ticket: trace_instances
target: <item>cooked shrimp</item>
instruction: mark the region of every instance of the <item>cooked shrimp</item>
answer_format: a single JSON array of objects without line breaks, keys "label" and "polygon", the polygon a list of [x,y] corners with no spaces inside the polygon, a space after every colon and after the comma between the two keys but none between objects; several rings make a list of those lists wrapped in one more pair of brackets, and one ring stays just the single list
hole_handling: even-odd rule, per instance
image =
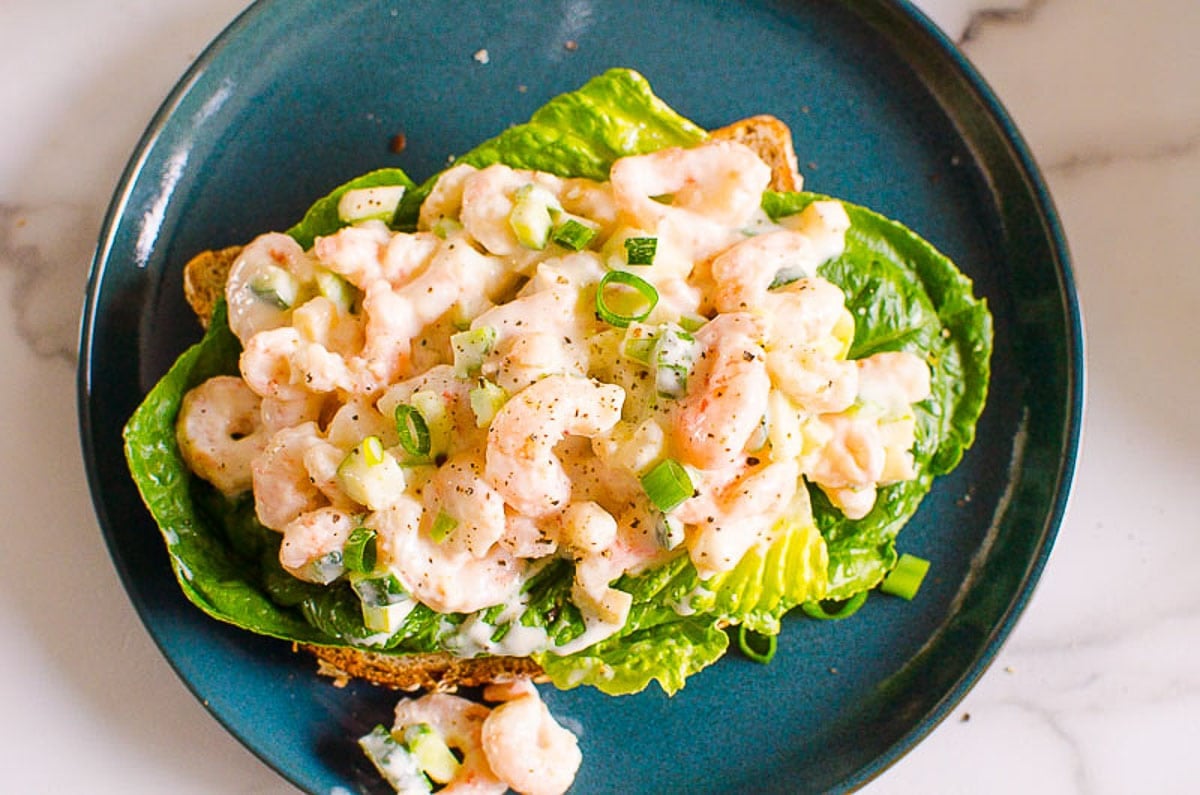
[{"label": "cooked shrimp", "polygon": [[879,352],[856,362],[859,373],[859,397],[863,400],[881,406],[887,416],[907,413],[911,405],[928,397],[931,389],[931,373],[928,365],[917,355],[904,351]]},{"label": "cooked shrimp", "polygon": [[505,532],[507,521],[503,497],[481,477],[484,466],[482,455],[473,451],[452,457],[439,467],[424,490],[423,496],[427,516],[437,516],[442,512],[458,524],[443,543],[449,548],[466,551],[476,557],[484,557]]},{"label": "cooked shrimp", "polygon": [[320,418],[328,396],[302,391],[287,397],[263,397],[261,404],[261,411],[263,426],[271,434],[286,427],[293,427],[308,422],[317,422]]},{"label": "cooked shrimp", "polygon": [[840,252],[841,248],[824,241],[816,241],[807,234],[787,229],[781,229],[749,238],[728,248],[714,259],[710,266],[710,274],[714,284],[712,302],[718,311],[725,312],[753,310],[762,306],[770,288],[779,280],[807,279],[816,276],[817,267],[828,259],[831,251]]},{"label": "cooked shrimp", "polygon": [[225,287],[229,326],[244,346],[257,332],[285,325],[290,321],[291,303],[278,295],[271,297],[264,294],[263,283],[277,280],[299,289],[313,278],[313,266],[310,257],[294,239],[282,233],[263,234],[243,248],[231,267]]},{"label": "cooked shrimp", "polygon": [[677,231],[692,236],[694,258],[704,259],[729,241],[759,211],[762,195],[770,180],[770,168],[749,148],[739,143],[727,141],[712,141],[690,149],[670,148],[644,155],[622,158],[613,164],[610,175],[614,197],[619,210],[634,226],[653,231],[669,219],[678,224]]},{"label": "cooked shrimp", "polygon": [[355,517],[343,509],[324,507],[302,514],[283,527],[283,539],[279,553],[279,560],[284,569],[299,579],[326,585],[342,573],[341,565],[321,565],[324,558],[342,550],[349,535],[357,525]]},{"label": "cooked shrimp", "polygon": [[688,535],[687,542],[690,557],[703,578],[735,567],[748,550],[760,542],[769,543],[778,520],[796,494],[800,475],[798,462],[793,458],[750,468],[731,482],[711,491],[706,489],[679,507],[678,516],[694,528]]},{"label": "cooked shrimp", "polygon": [[586,349],[580,344],[574,344],[571,337],[549,332],[534,332],[509,336],[501,340],[483,364],[482,373],[510,393],[515,393],[548,375],[565,375],[584,376],[586,371],[586,361],[581,361]]},{"label": "cooked shrimp", "polygon": [[720,314],[696,332],[696,341],[704,348],[689,377],[687,390],[673,414],[673,437],[683,462],[703,469],[718,468],[735,462],[742,454],[747,442],[758,429],[766,411],[770,384],[760,340],[763,333],[762,323],[756,316],[745,313]]},{"label": "cooked shrimp", "polygon": [[480,253],[459,236],[442,242],[426,268],[402,286],[397,287],[386,281],[371,282],[365,289],[363,306],[366,317],[365,342],[361,356],[355,363],[360,375],[360,390],[367,391],[386,385],[408,368],[412,339],[454,307],[465,317],[477,314],[506,289],[510,276],[499,260]]},{"label": "cooked shrimp", "polygon": [[464,185],[467,178],[479,171],[475,167],[464,163],[455,165],[443,172],[438,178],[429,194],[421,205],[418,222],[418,230],[432,230],[438,222],[444,218],[456,219],[461,212]]},{"label": "cooked shrimp", "polygon": [[254,459],[251,465],[256,511],[259,521],[268,528],[281,531],[298,516],[323,506],[326,501],[312,480],[303,460],[306,451],[322,442],[315,423],[306,423],[299,426],[280,430],[272,436],[262,453]]},{"label": "cooked shrimp", "polygon": [[267,435],[262,423],[259,397],[240,379],[234,376],[217,376],[207,380],[184,395],[176,425],[176,437],[181,455],[190,469],[229,497],[248,490],[252,486],[251,463],[267,444]]},{"label": "cooked shrimp", "polygon": [[496,706],[482,723],[481,743],[489,765],[496,776],[521,795],[560,795],[570,789],[582,760],[576,737],[556,721],[537,692],[521,694]]},{"label": "cooked shrimp", "polygon": [[855,415],[833,414],[822,416],[822,421],[832,432],[828,442],[823,447],[809,474],[811,479],[824,485],[838,487],[855,487],[874,483],[878,481],[884,465],[884,446],[876,418],[865,413]]},{"label": "cooked shrimp", "polygon": [[509,221],[514,205],[513,194],[521,187],[531,184],[537,185],[556,195],[561,191],[563,179],[547,173],[515,169],[502,164],[494,164],[466,177],[462,190],[461,219],[465,232],[481,244],[492,254],[519,257],[527,252],[537,254],[521,245]]},{"label": "cooked shrimp", "polygon": [[811,413],[826,413],[843,411],[852,405],[858,393],[859,369],[854,361],[838,359],[801,347],[785,346],[767,350],[766,358],[767,368],[774,386],[783,392],[800,408]]},{"label": "cooked shrimp", "polygon": [[256,333],[250,340],[240,356],[239,365],[243,377],[251,389],[265,398],[276,398],[286,401],[301,400],[308,393],[328,393],[340,389],[351,389],[353,382],[344,358],[319,344],[304,340],[295,326],[284,326]]},{"label": "cooked shrimp", "polygon": [[557,511],[566,506],[571,494],[571,482],[553,448],[568,434],[590,437],[609,429],[619,420],[624,393],[620,387],[576,377],[556,375],[546,377],[513,396],[498,412],[489,429],[486,453],[485,477],[516,511],[536,517]]},{"label": "cooked shrimp", "polygon": [[363,523],[378,532],[387,561],[414,598],[441,613],[470,612],[504,602],[515,593],[520,584],[518,561],[500,544],[493,545],[483,557],[454,549],[450,544],[436,542],[428,533],[435,517],[424,516],[421,503],[410,497],[403,497],[386,509],[372,513]]},{"label": "cooked shrimp", "polygon": [[393,731],[401,735],[409,727],[426,724],[438,732],[450,748],[458,752],[461,758],[461,764],[454,778],[437,791],[446,795],[503,795],[509,786],[495,775],[491,767],[483,745],[482,735],[485,722],[492,712],[489,708],[459,696],[443,693],[431,693],[415,699],[403,699],[396,705]]}]

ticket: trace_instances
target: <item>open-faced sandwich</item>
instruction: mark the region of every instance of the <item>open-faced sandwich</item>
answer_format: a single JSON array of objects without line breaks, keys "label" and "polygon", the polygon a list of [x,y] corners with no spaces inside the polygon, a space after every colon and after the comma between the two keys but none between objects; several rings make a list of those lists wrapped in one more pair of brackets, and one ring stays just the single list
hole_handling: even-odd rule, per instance
[{"label": "open-faced sandwich", "polygon": [[192,601],[215,618],[310,649],[328,674],[366,678],[403,689],[442,689],[538,676],[563,689],[588,684],[611,694],[636,692],[655,679],[668,694],[727,652],[732,631],[770,642],[793,607],[824,616],[879,585],[897,566],[896,537],[938,475],[951,470],[971,443],[988,385],[991,316],[956,266],[913,232],[868,210],[801,190],[789,133],[777,120],[759,116],[709,134],[664,105],[636,72],[614,70],[559,98],[418,186],[399,170],[375,171],[334,190],[291,229],[197,258],[187,268],[188,297],[208,330],[150,393],[125,430],[130,468],[166,540],[180,585]]}]

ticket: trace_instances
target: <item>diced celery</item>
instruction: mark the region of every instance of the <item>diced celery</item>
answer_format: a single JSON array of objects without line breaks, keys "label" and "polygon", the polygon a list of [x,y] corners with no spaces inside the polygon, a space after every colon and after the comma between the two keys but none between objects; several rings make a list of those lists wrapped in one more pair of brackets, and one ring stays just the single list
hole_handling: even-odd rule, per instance
[{"label": "diced celery", "polygon": [[432,792],[431,782],[422,771],[413,753],[394,738],[391,733],[382,725],[377,725],[371,732],[358,740],[360,748],[388,783],[401,795],[426,795]]},{"label": "diced celery", "polygon": [[396,576],[389,571],[382,574],[351,574],[350,579],[351,586],[361,601],[364,625],[372,631],[393,634],[401,628],[405,620],[418,603],[407,592]]},{"label": "diced celery", "polygon": [[659,512],[656,517],[655,534],[655,540],[659,547],[665,550],[672,550],[678,547],[684,540],[684,525],[678,518]]},{"label": "diced celery", "polygon": [[348,497],[372,510],[380,510],[392,505],[405,490],[406,484],[404,471],[391,453],[385,450],[377,437],[372,436],[366,438],[348,454],[339,466],[337,472],[338,484]]},{"label": "diced celery", "polygon": [[469,399],[471,408],[476,418],[476,425],[481,428],[489,426],[496,414],[509,398],[508,393],[500,386],[484,378],[480,378],[477,386],[469,391]]},{"label": "diced celery", "polygon": [[339,219],[346,223],[356,223],[368,220],[381,220],[390,223],[405,192],[405,187],[400,185],[354,189],[347,191],[340,197],[337,208]]},{"label": "diced celery", "polygon": [[330,584],[345,572],[344,558],[340,550],[334,550],[306,565],[303,579],[320,584]]},{"label": "diced celery", "polygon": [[554,224],[554,214],[562,210],[556,197],[545,188],[534,184],[527,184],[517,189],[513,195],[513,207],[509,216],[509,224],[521,245],[531,249],[538,250],[545,248]]},{"label": "diced celery", "polygon": [[654,348],[653,358],[656,368],[656,385],[659,396],[681,398],[686,391],[688,375],[695,357],[695,340],[693,336],[675,324],[663,324],[657,335]]},{"label": "diced celery", "polygon": [[478,374],[485,358],[491,351],[497,339],[497,330],[487,325],[475,329],[459,332],[451,336],[450,340],[453,351],[455,374],[458,378],[467,378]]},{"label": "diced celery", "polygon": [[461,764],[450,748],[443,736],[429,724],[422,723],[407,727],[403,733],[403,739],[418,765],[431,780],[438,784],[447,784],[458,774]]},{"label": "diced celery", "polygon": [[342,314],[349,314],[353,311],[358,299],[358,290],[339,275],[324,269],[317,269],[315,277],[318,293],[334,303]]}]

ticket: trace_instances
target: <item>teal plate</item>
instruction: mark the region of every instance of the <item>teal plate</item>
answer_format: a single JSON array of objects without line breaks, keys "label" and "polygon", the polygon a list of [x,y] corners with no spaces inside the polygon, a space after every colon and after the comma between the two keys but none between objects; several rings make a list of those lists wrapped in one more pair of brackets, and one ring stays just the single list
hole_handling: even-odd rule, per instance
[{"label": "teal plate", "polygon": [[[932,560],[934,573],[914,602],[879,597],[844,623],[788,619],[773,663],[765,667],[731,654],[669,699],[656,690],[616,699],[588,690],[547,693],[549,706],[579,734],[584,757],[575,792],[817,792],[855,789],[886,769],[944,718],[989,665],[1025,605],[1048,555],[1066,502],[1078,439],[1082,396],[1082,337],[1066,248],[1049,196],[1021,137],[981,78],[934,26],[906,3],[880,0],[722,2],[715,0],[447,2],[279,0],[251,6],[197,61],[165,103],[137,148],[116,192],[96,253],[84,317],[79,376],[79,409],[84,452],[99,522],[130,596],[164,655],[217,719],[287,780],[310,792],[384,789],[353,740],[390,714],[396,695],[364,685],[335,689],[286,645],[209,620],[185,601],[174,580],[158,532],[126,473],[119,431],[147,390],[200,331],[181,297],[181,266],[198,250],[245,242],[260,231],[287,228],[314,199],[347,178],[380,166],[401,166],[420,181],[460,152],[527,117],[546,100],[615,65],[638,69],[669,104],[707,128],[766,111],[791,124],[808,188],[871,207],[916,229],[960,264],[994,311],[996,336],[992,390],[975,445],[955,473],[940,480],[900,539],[902,549]],[[408,142],[400,154],[389,147],[398,133]]]}]

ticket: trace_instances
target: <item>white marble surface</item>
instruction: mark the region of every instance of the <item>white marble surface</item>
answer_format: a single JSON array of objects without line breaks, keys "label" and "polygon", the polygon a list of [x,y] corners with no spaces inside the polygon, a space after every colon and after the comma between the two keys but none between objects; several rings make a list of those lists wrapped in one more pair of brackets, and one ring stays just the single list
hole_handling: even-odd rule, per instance
[{"label": "white marble surface", "polygon": [[[1200,522],[1191,500],[1200,481],[1200,422],[1193,406],[1200,391],[1200,83],[1200,4],[1193,0],[925,0],[919,4],[960,43],[1014,115],[1045,172],[1070,240],[1088,333],[1088,400],[1083,449],[1068,517],[1031,605],[994,665],[945,724],[865,791],[872,793],[1180,793],[1198,791],[1200,734]],[[7,373],[0,395],[0,494],[6,518],[0,537],[0,633],[5,645],[0,680],[0,789],[13,792],[274,793],[292,789],[223,731],[173,674],[141,626],[107,558],[85,487],[75,421],[75,344],[86,269],[105,206],[127,156],[158,103],[195,55],[244,5],[243,0],[3,0],[0,4],[0,253],[0,349]]]}]

